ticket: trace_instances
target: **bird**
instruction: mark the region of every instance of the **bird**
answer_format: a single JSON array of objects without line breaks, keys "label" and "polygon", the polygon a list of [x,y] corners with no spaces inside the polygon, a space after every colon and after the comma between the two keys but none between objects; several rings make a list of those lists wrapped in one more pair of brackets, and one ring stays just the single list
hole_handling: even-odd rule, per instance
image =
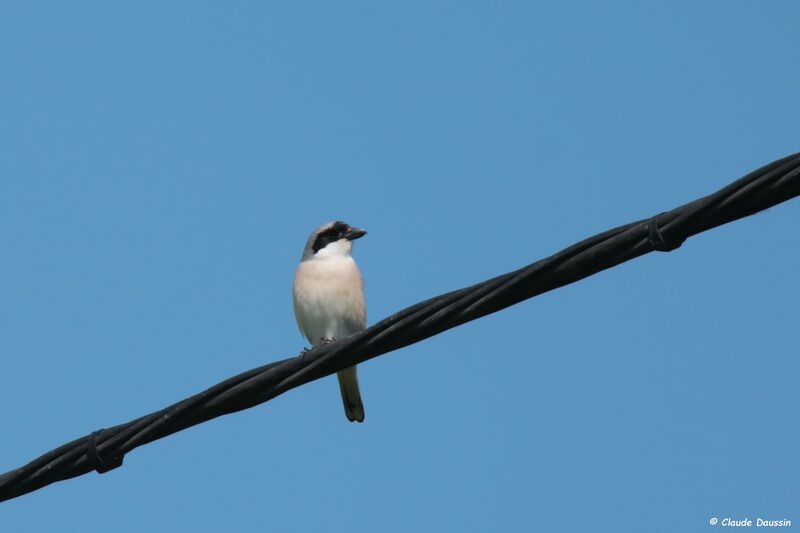
[{"label": "bird", "polygon": [[[306,243],[301,260],[295,272],[293,282],[293,303],[296,320],[301,332],[315,348],[325,343],[340,339],[364,329],[366,325],[366,310],[363,289],[363,279],[358,266],[352,256],[353,241],[362,237],[367,233],[364,229],[336,220],[321,225],[312,232]],[[350,422],[364,422],[364,409],[360,392],[356,366],[352,366],[337,373],[345,414]]]}]

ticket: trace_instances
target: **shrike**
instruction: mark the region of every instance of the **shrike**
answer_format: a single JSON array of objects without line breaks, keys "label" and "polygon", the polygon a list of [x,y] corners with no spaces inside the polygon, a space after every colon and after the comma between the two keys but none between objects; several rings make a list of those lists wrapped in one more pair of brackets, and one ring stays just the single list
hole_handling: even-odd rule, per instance
[{"label": "shrike", "polygon": [[[341,221],[333,221],[322,225],[311,234],[306,244],[301,261],[296,270],[293,283],[293,302],[296,319],[302,333],[314,347],[327,342],[343,338],[365,328],[366,318],[362,276],[358,267],[351,255],[352,241],[366,235],[366,230],[353,227]],[[337,373],[345,413],[349,421],[364,422],[364,410],[359,389],[356,365]]]}]

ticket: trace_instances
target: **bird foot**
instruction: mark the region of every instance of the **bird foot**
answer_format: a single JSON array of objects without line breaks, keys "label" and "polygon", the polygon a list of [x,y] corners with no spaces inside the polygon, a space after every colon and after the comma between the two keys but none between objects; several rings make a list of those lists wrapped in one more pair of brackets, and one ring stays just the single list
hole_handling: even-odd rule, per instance
[{"label": "bird foot", "polygon": [[305,355],[313,350],[318,347],[324,345],[332,343],[336,341],[336,338],[320,338],[320,343],[318,346],[309,348],[304,347],[300,353],[301,361],[305,361]]}]

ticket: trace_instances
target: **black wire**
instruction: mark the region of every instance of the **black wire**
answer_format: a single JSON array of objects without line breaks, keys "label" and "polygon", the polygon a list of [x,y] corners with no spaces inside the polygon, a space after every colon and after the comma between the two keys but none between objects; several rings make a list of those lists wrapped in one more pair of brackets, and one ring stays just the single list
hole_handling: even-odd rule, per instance
[{"label": "black wire", "polygon": [[0,501],[16,497],[58,481],[78,476],[94,470],[103,471],[121,465],[125,454],[140,446],[213,418],[245,409],[267,401],[295,387],[416,342],[609,268],[657,249],[666,251],[677,247],[688,237],[779,204],[800,194],[800,154],[795,154],[769,164],[730,184],[717,192],[651,218],[630,223],[593,236],[523,268],[474,285],[435,297],[398,312],[361,332],[294,357],[273,363],[242,373],[169,407],[123,424],[92,433],[56,448],[24,466],[0,475]]}]

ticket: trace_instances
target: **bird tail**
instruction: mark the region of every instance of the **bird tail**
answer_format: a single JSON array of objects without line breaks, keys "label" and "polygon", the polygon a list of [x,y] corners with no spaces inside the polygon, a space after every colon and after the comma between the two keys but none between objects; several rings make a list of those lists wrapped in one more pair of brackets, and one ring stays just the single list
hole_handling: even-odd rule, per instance
[{"label": "bird tail", "polygon": [[363,422],[364,418],[364,409],[360,393],[357,375],[357,367],[353,366],[337,373],[345,413],[349,421]]}]

